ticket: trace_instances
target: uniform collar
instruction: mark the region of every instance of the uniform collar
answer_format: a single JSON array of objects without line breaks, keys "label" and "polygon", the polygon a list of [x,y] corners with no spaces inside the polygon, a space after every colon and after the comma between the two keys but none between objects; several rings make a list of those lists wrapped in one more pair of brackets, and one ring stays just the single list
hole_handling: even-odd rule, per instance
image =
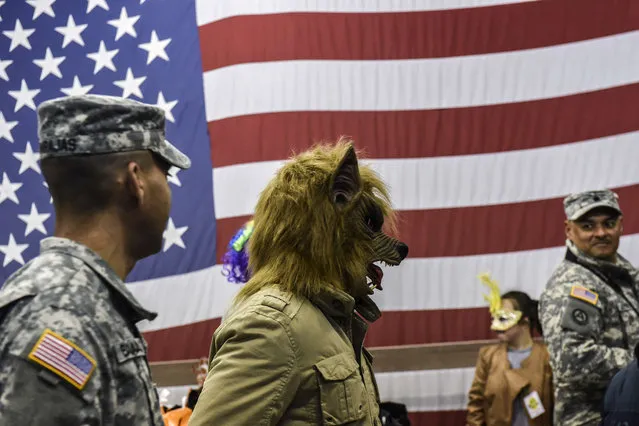
[{"label": "uniform collar", "polygon": [[621,268],[626,270],[634,275],[635,269],[633,265],[619,253],[617,253],[616,258],[616,262],[612,262],[604,260],[594,258],[584,253],[580,250],[577,247],[572,241],[567,239],[566,242],[567,249],[578,259],[583,262],[597,267],[612,267]]},{"label": "uniform collar", "polygon": [[372,322],[376,321],[381,315],[379,309],[373,300],[368,295],[356,301],[352,296],[345,292],[331,287],[326,287],[322,291],[312,298],[312,302],[328,316],[338,318],[351,317],[355,310],[367,321]]},{"label": "uniform collar", "polygon": [[151,321],[157,317],[157,313],[149,311],[142,307],[120,278],[106,262],[97,253],[86,246],[66,238],[54,237],[49,237],[41,240],[40,247],[40,253],[56,252],[75,257],[81,260],[101,277],[105,282],[109,288],[116,292],[126,304],[132,314],[135,323],[143,319]]}]

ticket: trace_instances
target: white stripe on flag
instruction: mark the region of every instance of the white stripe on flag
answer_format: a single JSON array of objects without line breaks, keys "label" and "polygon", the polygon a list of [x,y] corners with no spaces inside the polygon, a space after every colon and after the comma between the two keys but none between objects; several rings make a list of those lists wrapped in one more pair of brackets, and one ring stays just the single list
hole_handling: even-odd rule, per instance
[{"label": "white stripe on flag", "polygon": [[379,373],[375,375],[379,387],[381,400],[405,403],[409,412],[440,411],[464,410],[467,406],[468,394],[475,370],[474,368],[463,368],[459,369],[450,369],[385,373]]},{"label": "white stripe on flag", "polygon": [[[482,295],[485,289],[477,279],[477,274],[483,271],[491,272],[505,286],[512,286],[527,292],[534,298],[538,297],[553,269],[562,260],[565,250],[564,246],[547,249],[460,257],[438,258],[407,258],[399,268],[384,268],[384,291],[373,296],[382,311],[404,311],[487,307]],[[139,326],[143,332],[178,326],[223,316],[232,298],[241,287],[236,284],[228,283],[221,273],[221,267],[217,265],[196,272],[128,284],[129,288],[142,305],[160,314],[153,322],[142,321]],[[634,263],[639,257],[639,234],[622,237],[620,251]],[[167,298],[158,298],[157,294],[172,294]],[[455,283],[449,286],[442,286],[441,283]]]},{"label": "white stripe on flag", "polygon": [[204,73],[205,104],[208,121],[246,115],[287,111],[390,111],[452,108],[537,100],[587,92],[639,82],[639,56],[636,52],[639,45],[639,30],[617,35],[541,48],[457,57],[401,60],[300,60],[248,63],[230,66]]},{"label": "white stripe on flag", "polygon": [[[639,169],[636,165],[639,154],[639,131],[588,141],[535,149],[476,155],[406,159],[380,159],[364,160],[377,170],[390,188],[394,207],[399,210],[415,210],[504,204],[561,197],[574,192],[596,188],[628,186],[639,182]],[[281,165],[283,161],[268,161],[213,168],[215,210],[217,219],[247,215],[251,215],[260,193]],[[583,172],[594,169],[607,171],[603,174]]]},{"label": "white stripe on flag", "polygon": [[208,0],[196,0],[197,24],[202,25],[235,16],[262,14],[270,14],[296,12],[363,13],[405,12],[456,9],[460,8],[481,7],[510,4],[536,0],[307,0],[303,1],[297,0],[218,0],[214,1]]},{"label": "white stripe on flag", "polygon": [[[379,388],[381,400],[405,403],[409,412],[456,411],[466,409],[468,392],[474,375],[474,368],[462,368],[458,369],[450,369],[379,373],[375,375]],[[158,391],[162,396],[164,388],[170,392],[165,403],[169,405],[180,404],[183,397],[187,395],[190,388],[197,386],[194,382],[191,386],[158,387]]]}]

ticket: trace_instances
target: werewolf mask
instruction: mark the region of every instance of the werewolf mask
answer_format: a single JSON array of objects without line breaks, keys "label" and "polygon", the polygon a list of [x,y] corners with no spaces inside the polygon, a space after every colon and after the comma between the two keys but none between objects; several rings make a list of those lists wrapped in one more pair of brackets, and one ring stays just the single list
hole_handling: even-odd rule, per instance
[{"label": "werewolf mask", "polygon": [[249,241],[249,265],[252,277],[240,292],[240,297],[250,295],[266,285],[276,285],[300,296],[312,297],[324,287],[331,286],[345,291],[357,298],[372,293],[375,288],[381,289],[383,272],[378,263],[397,267],[408,254],[407,245],[387,235],[382,228],[395,229],[395,217],[385,185],[370,167],[359,165],[357,155],[350,141],[340,139],[334,146],[320,145],[293,158],[283,166],[262,193],[255,209],[253,232]]}]

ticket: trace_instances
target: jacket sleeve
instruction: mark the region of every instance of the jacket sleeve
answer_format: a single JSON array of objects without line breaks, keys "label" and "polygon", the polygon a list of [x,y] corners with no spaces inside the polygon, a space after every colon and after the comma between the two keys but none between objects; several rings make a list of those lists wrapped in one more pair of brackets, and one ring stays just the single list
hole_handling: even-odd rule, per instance
[{"label": "jacket sleeve", "polygon": [[540,316],[554,377],[555,383],[559,382],[574,389],[589,389],[593,387],[601,388],[605,387],[614,374],[630,362],[632,358],[631,351],[624,348],[607,346],[601,340],[603,329],[603,319],[601,310],[598,306],[571,296],[570,294],[573,283],[558,283],[546,289],[540,299]]},{"label": "jacket sleeve", "polygon": [[466,421],[467,425],[478,426],[485,425],[484,404],[484,396],[485,386],[487,378],[489,366],[485,355],[487,347],[484,347],[480,349],[476,365],[474,378],[469,391],[469,399],[467,409],[467,417]]},{"label": "jacket sleeve", "polygon": [[280,323],[279,318],[260,312],[252,311],[233,318],[216,333],[212,347],[212,358],[206,380],[189,422],[189,426],[240,425],[277,425],[295,395],[300,379],[298,372],[296,349],[290,335],[290,331],[285,323]]}]

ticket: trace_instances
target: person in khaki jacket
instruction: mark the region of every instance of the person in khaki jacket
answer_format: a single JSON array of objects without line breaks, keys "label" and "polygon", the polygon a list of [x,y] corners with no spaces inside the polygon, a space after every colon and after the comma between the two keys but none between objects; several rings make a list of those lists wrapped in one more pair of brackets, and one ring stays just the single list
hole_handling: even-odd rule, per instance
[{"label": "person in khaki jacket", "polygon": [[500,296],[498,285],[486,275],[480,277],[492,290],[489,298],[492,320],[491,329],[497,332],[500,342],[480,348],[474,379],[469,392],[467,412],[467,425],[498,426],[552,426],[553,394],[552,374],[547,350],[545,344],[532,340],[532,330],[536,329],[541,334],[541,329],[538,317],[538,303],[525,293],[517,291],[508,292]]},{"label": "person in khaki jacket", "polygon": [[373,372],[371,355],[363,346],[368,324],[380,316],[380,311],[369,296],[375,288],[381,289],[382,270],[374,261],[397,266],[407,255],[409,247],[381,231],[385,220],[392,225],[393,215],[386,187],[369,167],[358,164],[357,154],[350,143],[339,141],[333,146],[319,146],[295,157],[281,168],[260,196],[254,213],[252,233],[248,242],[250,278],[240,291],[213,337],[209,360],[209,371],[188,426],[218,425],[247,426],[274,425],[381,425],[379,414],[379,395]]}]

